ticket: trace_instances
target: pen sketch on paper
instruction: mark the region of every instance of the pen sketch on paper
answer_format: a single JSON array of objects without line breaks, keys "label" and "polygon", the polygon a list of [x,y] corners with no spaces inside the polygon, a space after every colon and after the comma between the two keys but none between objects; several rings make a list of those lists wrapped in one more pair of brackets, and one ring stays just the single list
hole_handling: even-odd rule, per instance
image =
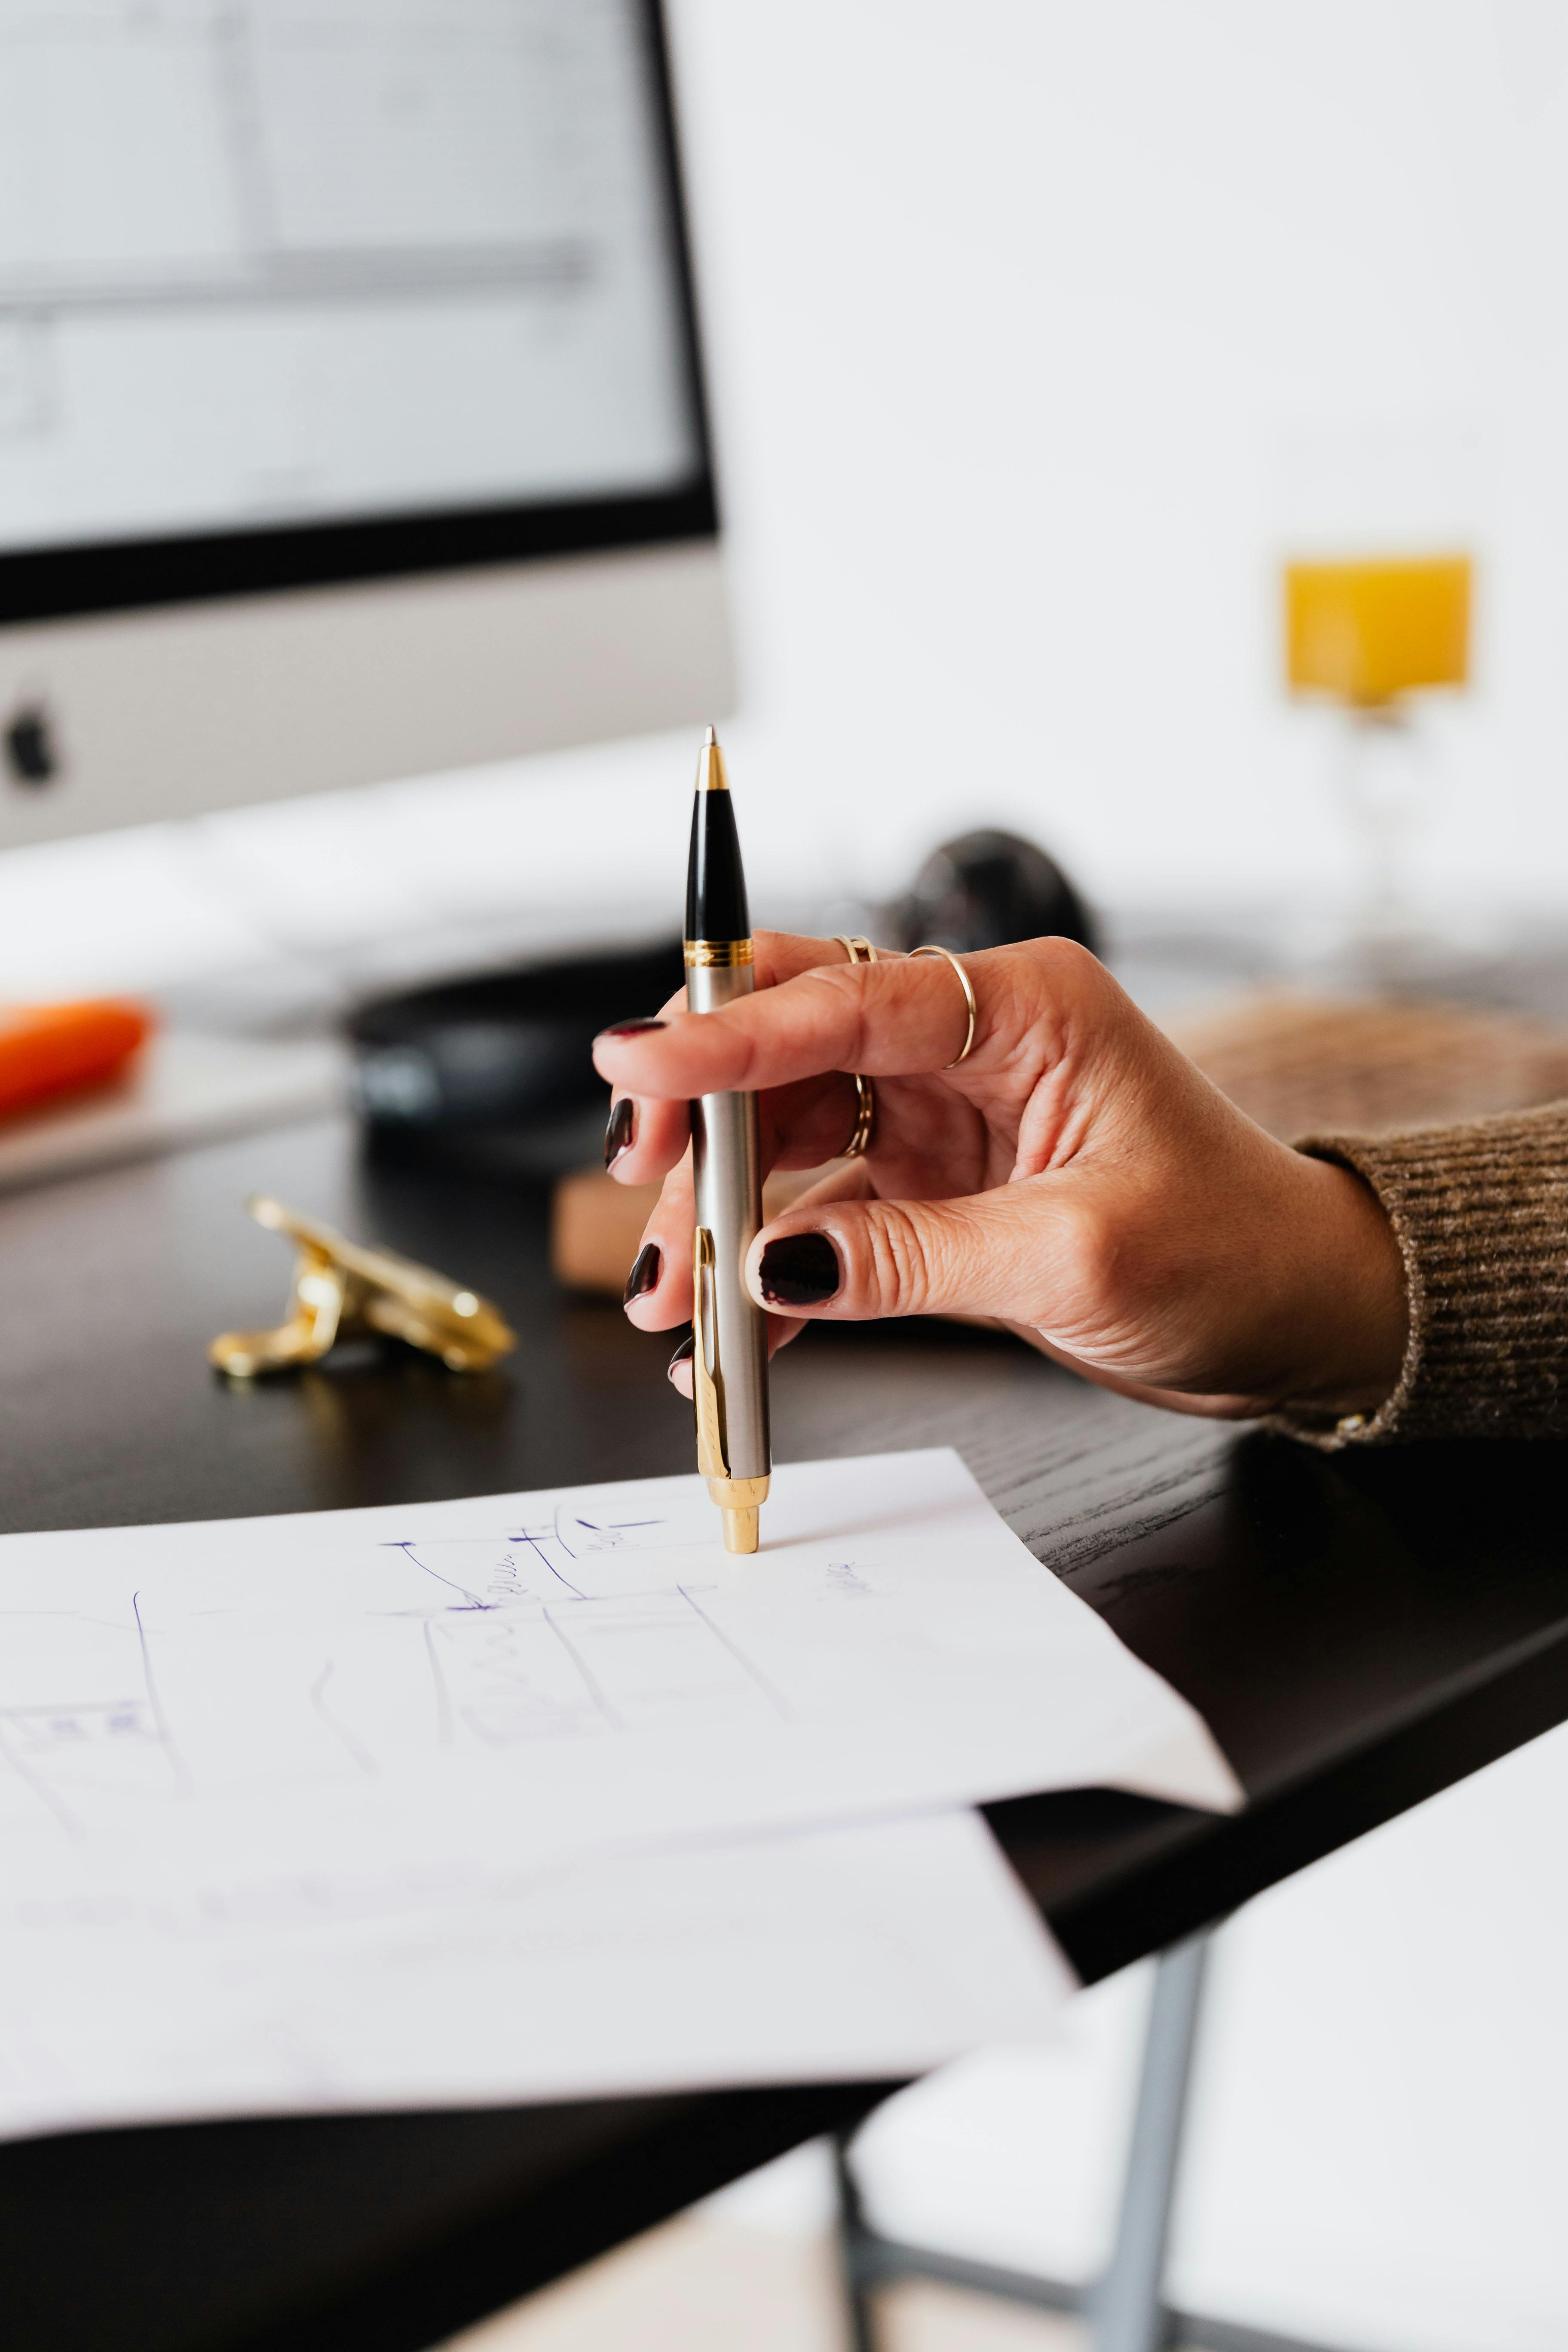
[{"label": "pen sketch on paper", "polygon": [[425,1621],[443,1746],[468,1736],[490,1745],[539,1738],[574,1738],[679,1720],[716,1729],[761,1717],[788,1723],[793,1710],[759,1664],[716,1625],[703,1605],[703,1583],[658,1577],[658,1557],[671,1531],[668,1518],[593,1519],[564,1503],[500,1546],[484,1538],[427,1538],[400,1545],[410,1561],[462,1598]]},{"label": "pen sketch on paper", "polygon": [[[34,1612],[26,1624],[0,1611],[12,1663],[0,1679],[6,1701],[0,1705],[0,1759],[67,1832],[79,1832],[96,1798],[179,1796],[188,1786],[188,1776],[159,1704],[137,1592],[130,1595],[130,1625],[122,1628],[99,1622],[82,1624],[93,1667],[78,1664],[70,1637],[79,1612]],[[53,1696],[45,1696],[46,1679],[17,1698],[16,1652],[28,1648],[28,1634],[47,1657],[58,1653],[66,1679]]]},{"label": "pen sketch on paper", "polygon": [[783,1474],[795,1531],[758,1562],[725,1559],[700,1481],[273,1520],[0,1539],[0,2134],[180,2116],[557,2096],[724,2082],[909,2073],[994,2034],[1040,2030],[1071,1981],[977,1817],[924,1795],[952,1778],[951,1754],[929,1769],[933,1662],[952,1701],[963,1674],[940,1623],[955,1558],[969,1567],[968,1639],[996,1607],[978,1598],[990,1565],[1015,1573],[1007,1538],[952,1462]]},{"label": "pen sketch on paper", "polygon": [[[395,1768],[423,1724],[438,1749],[486,1751],[536,1740],[574,1741],[678,1724],[686,1734],[792,1721],[793,1709],[755,1658],[709,1613],[702,1580],[670,1570],[668,1518],[595,1519],[564,1503],[498,1536],[382,1538],[374,1548],[390,1571],[360,1625],[340,1622],[266,1643],[278,1670],[268,1691],[275,1762],[286,1771],[306,1761],[309,1748],[329,1778],[335,1764],[372,1779]],[[205,1685],[194,1755],[211,1754],[212,1689],[233,1665],[248,1683],[261,1665],[241,1593],[188,1609],[153,1580],[127,1594],[121,1621],[76,1609],[16,1612],[0,1603],[10,1663],[0,1661],[0,1761],[68,1832],[199,1791],[207,1777],[182,1748],[160,1692]],[[231,1726],[237,1738],[249,1710],[237,1688]],[[405,1702],[392,1718],[378,1702],[395,1687]]]},{"label": "pen sketch on paper", "polygon": [[850,1821],[1066,1785],[1114,1784],[1225,1808],[1237,1787],[1199,1717],[1009,1533],[954,1454],[934,1452],[784,1467],[778,1473],[768,1547],[755,1557],[725,1555],[698,1478],[278,1518],[0,1538],[0,1824],[19,1837],[12,1890],[51,1874],[50,1843],[108,1857],[118,1885],[210,1917],[238,1904],[368,1905],[376,1870],[389,1888],[535,1869],[597,1851]]}]

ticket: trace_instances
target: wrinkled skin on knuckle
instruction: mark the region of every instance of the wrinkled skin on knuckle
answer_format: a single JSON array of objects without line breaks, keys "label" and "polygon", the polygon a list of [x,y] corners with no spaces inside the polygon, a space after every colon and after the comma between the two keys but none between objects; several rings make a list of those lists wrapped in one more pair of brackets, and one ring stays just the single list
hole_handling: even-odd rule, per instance
[{"label": "wrinkled skin on knuckle", "polygon": [[928,1260],[928,1243],[919,1223],[900,1202],[883,1202],[866,1223],[865,1233],[868,1257],[867,1291],[883,1314],[910,1315],[921,1313],[932,1290],[932,1268]]},{"label": "wrinkled skin on knuckle", "polygon": [[1150,1025],[1100,961],[1075,942],[1049,937],[1000,952],[995,985],[1009,1012],[1007,1033],[997,1038],[1005,1068],[1021,1096],[1013,1176],[1015,1180],[1068,1164],[1085,1146],[1116,1087],[1123,1082]]},{"label": "wrinkled skin on knuckle", "polygon": [[1061,1014],[1064,999],[1071,992],[1058,985],[1053,959],[1042,951],[1057,944],[1048,940],[991,950],[968,960],[993,1051],[999,1047],[1007,1066],[1044,1068],[1058,1056],[1061,1039]]},{"label": "wrinkled skin on knuckle", "polygon": [[1112,1017],[1116,1009],[1131,1002],[1108,970],[1091,952],[1076,942],[1058,937],[1043,937],[1007,952],[1015,955],[1026,972],[1036,1000],[1065,1031]]}]

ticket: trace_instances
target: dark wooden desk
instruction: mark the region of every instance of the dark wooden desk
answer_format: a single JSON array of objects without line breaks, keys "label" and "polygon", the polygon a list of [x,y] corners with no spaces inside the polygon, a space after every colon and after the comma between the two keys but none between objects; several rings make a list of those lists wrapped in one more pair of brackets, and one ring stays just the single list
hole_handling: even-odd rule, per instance
[{"label": "dark wooden desk", "polygon": [[[1099,1978],[1174,1938],[1568,1716],[1568,1551],[1561,1534],[1562,1448],[1429,1447],[1328,1460],[1280,1442],[1157,1414],[1086,1388],[1012,1343],[942,1327],[814,1333],[781,1360],[774,1394],[780,1458],[952,1442],[1024,1539],[1203,1709],[1253,1796],[1247,1814],[1228,1822],[1101,1791],[1024,1800],[991,1809],[1008,1854],[1085,1978]],[[542,1195],[486,1180],[361,1168],[347,1129],[326,1122],[0,1201],[0,1285],[5,1310],[0,1523],[11,1529],[182,1519],[452,1496],[689,1468],[689,1419],[661,1378],[667,1345],[635,1333],[613,1306],[561,1297],[547,1275]],[[882,2086],[835,2086],[472,2113],[235,2124],[70,2136],[0,2148],[0,2339],[38,2352],[204,2352],[220,2347],[415,2352],[809,2136],[853,2119]],[[523,1337],[506,1370],[468,1381],[396,1350],[246,1391],[216,1381],[202,1352],[216,1328],[271,1319],[283,1297],[287,1255],[240,1214],[241,1195],[258,1187],[468,1278],[500,1301]]]}]

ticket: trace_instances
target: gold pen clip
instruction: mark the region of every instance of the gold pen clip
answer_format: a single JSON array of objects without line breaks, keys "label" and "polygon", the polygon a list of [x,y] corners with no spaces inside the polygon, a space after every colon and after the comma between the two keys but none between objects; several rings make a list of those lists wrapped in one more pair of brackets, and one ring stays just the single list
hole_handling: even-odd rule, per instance
[{"label": "gold pen clip", "polygon": [[284,1322],[268,1330],[220,1334],[207,1352],[214,1366],[238,1379],[317,1361],[339,1340],[381,1333],[432,1353],[454,1371],[482,1371],[515,1347],[517,1339],[495,1307],[474,1292],[435,1271],[384,1251],[363,1247],[259,1194],[246,1203],[258,1222],[291,1238],[300,1249]]},{"label": "gold pen clip", "polygon": [[694,1237],[693,1397],[696,1417],[699,1472],[708,1480],[710,1496],[722,1511],[726,1550],[749,1555],[759,1549],[759,1513],[769,1491],[770,1480],[766,1475],[743,1478],[731,1477],[728,1461],[722,1370],[719,1358],[713,1236],[707,1228],[698,1227]]},{"label": "gold pen clip", "polygon": [[696,1417],[699,1471],[706,1477],[726,1479],[730,1476],[727,1458],[721,1369],[719,1360],[714,1274],[715,1255],[712,1234],[700,1225],[694,1234],[693,1265],[693,1397]]}]

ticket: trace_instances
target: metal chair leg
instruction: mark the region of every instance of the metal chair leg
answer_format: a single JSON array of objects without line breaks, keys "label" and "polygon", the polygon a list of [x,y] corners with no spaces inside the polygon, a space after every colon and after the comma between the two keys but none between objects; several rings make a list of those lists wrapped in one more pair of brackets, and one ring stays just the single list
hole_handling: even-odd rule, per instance
[{"label": "metal chair leg", "polygon": [[1163,2298],[1164,2268],[1190,2077],[1211,1929],[1162,1953],[1157,1966],[1120,2216],[1110,2263],[1092,2298],[1095,2352],[1164,2352],[1171,2333],[1171,2316]]},{"label": "metal chair leg", "polygon": [[851,2352],[877,2352],[877,2335],[871,2291],[871,2265],[867,2259],[875,2239],[866,2224],[860,2193],[849,2158],[852,2133],[835,2134],[832,2144],[837,2195],[837,2236]]},{"label": "metal chair leg", "polygon": [[1090,2290],[884,2237],[867,2221],[848,2155],[854,2135],[847,2132],[833,2144],[838,2199],[838,2245],[853,2352],[876,2352],[874,2289],[902,2279],[927,2278],[1028,2307],[1081,2313],[1089,2324],[1096,2352],[1165,2352],[1173,2339],[1214,2352],[1330,2352],[1325,2348],[1227,2320],[1173,2312],[1163,2300],[1163,2276],[1192,2066],[1212,1928],[1162,1955],[1157,1965],[1115,2244],[1108,2271]]}]

